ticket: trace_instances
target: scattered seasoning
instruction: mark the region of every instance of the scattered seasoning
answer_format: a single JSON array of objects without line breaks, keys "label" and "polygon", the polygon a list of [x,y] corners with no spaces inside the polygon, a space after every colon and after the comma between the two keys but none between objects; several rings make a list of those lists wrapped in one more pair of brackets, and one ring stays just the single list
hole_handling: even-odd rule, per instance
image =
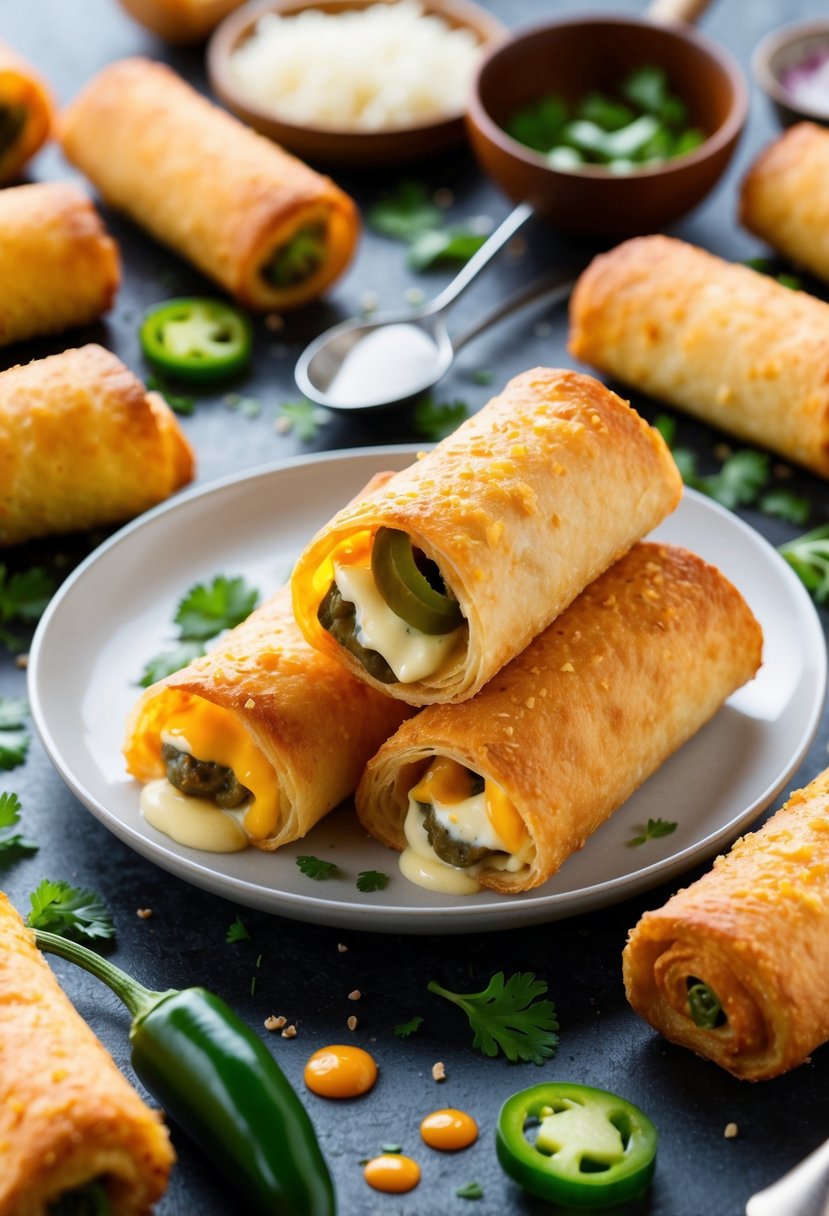
[{"label": "scattered seasoning", "polygon": [[440,187],[433,192],[432,199],[433,203],[439,208],[444,210],[449,208],[454,204],[455,198],[453,191],[446,187]]},{"label": "scattered seasoning", "polygon": [[281,1037],[288,1039],[291,1039],[297,1036],[297,1027],[293,1024],[289,1024],[281,1031]]},{"label": "scattered seasoning", "polygon": [[360,989],[353,989],[348,995],[348,999],[352,1001],[356,1001],[360,999],[362,995]]},{"label": "scattered seasoning", "polygon": [[264,1026],[267,1030],[272,1031],[280,1030],[287,1025],[287,1019],[283,1016],[269,1015],[264,1022]]},{"label": "scattered seasoning", "polygon": [[250,986],[250,994],[252,998],[255,995],[257,978],[255,975],[251,977]]},{"label": "scattered seasoning", "polygon": [[265,318],[265,325],[268,330],[275,333],[282,331],[285,325],[284,317],[277,313],[268,313]]},{"label": "scattered seasoning", "polygon": [[404,294],[404,298],[406,302],[413,306],[417,306],[423,303],[425,297],[425,293],[422,288],[416,287],[409,287]]},{"label": "scattered seasoning", "polygon": [[348,952],[349,947],[342,943],[337,943],[337,949],[338,953],[344,953]]},{"label": "scattered seasoning", "polygon": [[432,1067],[432,1077],[435,1082],[443,1082],[446,1078],[445,1063],[438,1061]]},{"label": "scattered seasoning", "polygon": [[16,656],[15,661],[15,665],[20,669],[24,670],[28,668],[29,662],[29,656],[27,652]]},{"label": "scattered seasoning", "polygon": [[256,703],[253,698],[248,698],[244,704],[244,708],[248,710],[255,708]]},{"label": "scattered seasoning", "polygon": [[349,1030],[354,1031],[357,1029],[358,1024],[358,1020],[356,1016],[350,1015],[347,1019],[346,1023]]},{"label": "scattered seasoning", "polygon": [[360,308],[363,314],[368,314],[377,310],[379,303],[379,297],[376,291],[370,290],[363,291],[359,298],[359,302]]},{"label": "scattered seasoning", "polygon": [[724,1138],[730,1139],[732,1138],[736,1138],[738,1134],[738,1125],[734,1122],[730,1122],[725,1126],[724,1133]]},{"label": "scattered seasoning", "polygon": [[153,909],[148,907],[144,908],[138,908],[136,914],[140,920],[147,920],[151,918],[153,914]]}]

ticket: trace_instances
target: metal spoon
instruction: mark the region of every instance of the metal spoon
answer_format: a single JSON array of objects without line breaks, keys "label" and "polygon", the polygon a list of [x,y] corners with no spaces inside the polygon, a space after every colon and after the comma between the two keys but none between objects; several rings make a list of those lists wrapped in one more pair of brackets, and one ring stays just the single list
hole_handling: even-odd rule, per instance
[{"label": "metal spoon", "polygon": [[439,296],[415,309],[381,315],[367,321],[350,319],[323,333],[308,346],[296,364],[295,378],[300,391],[313,402],[334,410],[367,410],[403,404],[427,392],[448,371],[460,342],[451,340],[444,318],[447,310],[535,212],[527,202],[517,205]]}]

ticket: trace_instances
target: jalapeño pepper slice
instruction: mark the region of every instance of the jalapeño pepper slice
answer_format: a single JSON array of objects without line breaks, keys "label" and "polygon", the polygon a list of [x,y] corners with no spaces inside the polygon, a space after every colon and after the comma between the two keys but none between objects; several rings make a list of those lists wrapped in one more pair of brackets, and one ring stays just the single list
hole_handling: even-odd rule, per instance
[{"label": "jalape\u00f1o pepper slice", "polygon": [[[650,1119],[638,1108],[612,1093],[576,1083],[541,1083],[513,1095],[501,1106],[496,1135],[496,1150],[502,1168],[524,1189],[550,1202],[585,1209],[597,1209],[629,1201],[644,1190],[653,1176],[658,1132]],[[526,1135],[530,1127],[537,1127],[533,1142]]]},{"label": "jalape\u00f1o pepper slice", "polygon": [[204,383],[219,379],[241,370],[249,363],[252,351],[253,333],[250,319],[239,310],[219,300],[193,297],[167,301],[149,310],[142,323],[139,335],[143,353],[154,367],[185,380]]},{"label": "jalape\u00f1o pepper slice", "polygon": [[371,558],[372,574],[379,593],[394,613],[408,624],[423,633],[434,635],[449,633],[463,623],[463,616],[456,600],[434,588],[416,563],[411,538],[402,531],[381,527],[375,536]]}]

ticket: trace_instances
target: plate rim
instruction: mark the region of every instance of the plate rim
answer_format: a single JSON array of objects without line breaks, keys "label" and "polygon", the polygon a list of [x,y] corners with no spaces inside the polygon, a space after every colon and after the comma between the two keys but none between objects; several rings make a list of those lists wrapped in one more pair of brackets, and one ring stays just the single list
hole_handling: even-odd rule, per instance
[{"label": "plate rim", "polygon": [[[49,726],[49,716],[40,695],[41,653],[64,600],[89,569],[137,532],[153,527],[157,520],[242,483],[267,480],[287,470],[312,465],[412,456],[434,445],[399,443],[334,449],[285,458],[221,476],[178,494],[124,525],[101,543],[64,580],[39,621],[30,647],[27,683],[31,719],[50,762],[69,790],[109,831],[138,854],[178,878],[227,899],[277,915],[310,923],[374,931],[427,933],[437,930],[436,919],[451,916],[451,922],[441,923],[440,932],[465,932],[503,930],[543,923],[624,901],[705,861],[747,829],[774,800],[803,761],[818,730],[827,694],[827,650],[825,634],[810,595],[771,542],[742,518],[687,486],[682,494],[766,548],[773,563],[813,621],[821,645],[810,652],[817,685],[797,750],[784,770],[728,823],[669,856],[629,873],[572,890],[550,894],[524,893],[519,901],[454,904],[448,907],[399,904],[365,905],[351,901],[295,893],[217,871],[194,856],[189,858],[146,836],[120,820],[73,772]],[[401,930],[398,919],[404,915],[412,928]],[[384,928],[383,918],[395,920]]]}]

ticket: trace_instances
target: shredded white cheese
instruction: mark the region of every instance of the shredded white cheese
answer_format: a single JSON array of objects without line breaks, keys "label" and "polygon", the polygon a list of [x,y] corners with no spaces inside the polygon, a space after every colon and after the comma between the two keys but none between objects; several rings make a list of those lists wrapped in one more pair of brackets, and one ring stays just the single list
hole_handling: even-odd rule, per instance
[{"label": "shredded white cheese", "polygon": [[251,102],[295,124],[363,132],[402,128],[464,111],[481,48],[471,30],[451,28],[441,17],[425,14],[417,0],[398,0],[334,14],[312,9],[288,17],[266,12],[258,21],[251,36],[233,51],[228,67],[239,90]]}]

